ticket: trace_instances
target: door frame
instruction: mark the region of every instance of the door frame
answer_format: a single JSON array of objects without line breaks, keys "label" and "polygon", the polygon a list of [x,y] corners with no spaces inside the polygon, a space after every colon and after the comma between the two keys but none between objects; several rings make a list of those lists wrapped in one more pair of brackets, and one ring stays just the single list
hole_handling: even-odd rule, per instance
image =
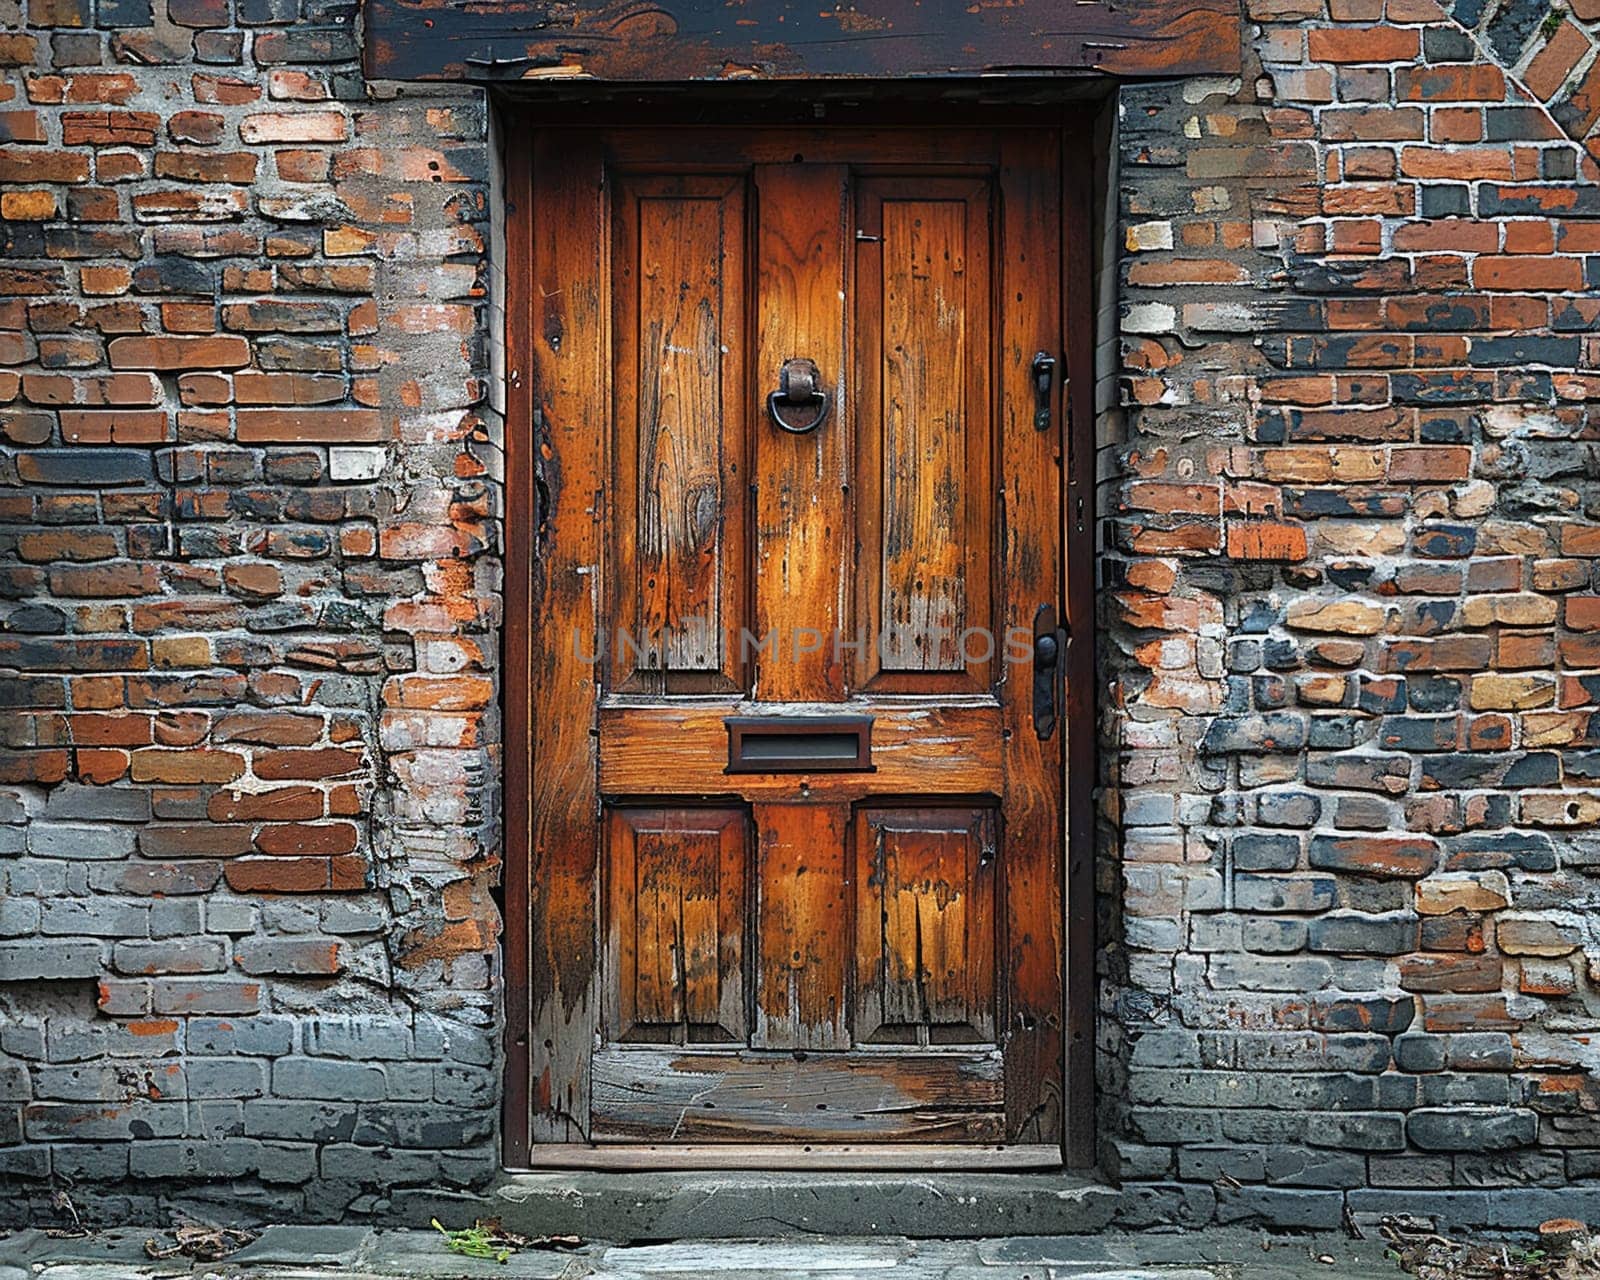
[{"label": "door frame", "polygon": [[[1066,834],[1063,856],[1063,1117],[1061,1163],[1069,1169],[1091,1169],[1096,1158],[1095,1019],[1096,908],[1094,878],[1098,741],[1095,510],[1096,158],[1094,100],[1051,105],[956,106],[950,122],[931,122],[926,104],[909,113],[888,99],[845,121],[827,120],[822,127],[917,124],[932,129],[959,127],[1059,129],[1062,142],[1062,327],[1064,350],[1061,564],[1067,645],[1064,714]],[[503,1167],[622,1167],[616,1158],[585,1160],[596,1148],[548,1144],[549,1162],[537,1159],[530,1132],[531,926],[530,914],[533,744],[531,588],[535,516],[534,388],[530,365],[533,341],[533,170],[530,140],[534,129],[645,128],[678,123],[726,131],[730,123],[716,118],[714,91],[700,90],[704,97],[657,106],[555,103],[536,108],[513,104],[507,113],[504,164],[505,268],[505,427],[504,434],[502,679],[503,773],[502,983],[505,998],[501,1154]],[[800,1167],[777,1147],[765,1161],[759,1149],[744,1147],[727,1155],[746,1169]],[[759,120],[759,109],[740,114],[750,127],[781,127],[793,119]],[[891,1167],[938,1168],[938,1157],[925,1162],[898,1160]],[[1008,1162],[1006,1168],[1039,1168],[1036,1159]],[[647,1167],[671,1167],[659,1148]],[[708,1157],[687,1162],[701,1169],[717,1162]],[[842,1167],[819,1159],[812,1168]]]}]

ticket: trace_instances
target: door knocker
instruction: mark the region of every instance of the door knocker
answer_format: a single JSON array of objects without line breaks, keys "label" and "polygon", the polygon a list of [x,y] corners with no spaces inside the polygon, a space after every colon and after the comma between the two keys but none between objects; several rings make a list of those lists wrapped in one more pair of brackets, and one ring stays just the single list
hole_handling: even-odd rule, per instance
[{"label": "door knocker", "polygon": [[[831,406],[828,394],[819,387],[820,377],[816,363],[807,359],[789,359],[780,367],[779,388],[768,395],[767,402],[768,415],[776,426],[787,432],[795,434],[806,434],[818,428],[827,417]],[[791,408],[810,406],[814,411],[809,421],[793,424],[785,419],[780,412],[780,405]]]}]

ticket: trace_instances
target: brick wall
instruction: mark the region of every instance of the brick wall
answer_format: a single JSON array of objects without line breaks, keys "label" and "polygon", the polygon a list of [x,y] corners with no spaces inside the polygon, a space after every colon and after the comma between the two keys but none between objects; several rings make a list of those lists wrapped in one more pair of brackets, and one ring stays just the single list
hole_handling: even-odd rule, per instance
[{"label": "brick wall", "polygon": [[480,296],[488,215],[484,101],[472,92],[372,101],[356,69],[355,4],[339,0],[107,0],[0,2],[0,236],[0,597],[0,735],[0,1175],[16,1183],[0,1215],[49,1221],[48,1190],[62,1185],[101,1218],[159,1218],[175,1203],[204,1214],[325,1217],[381,1209],[392,1188],[482,1181],[494,1168],[496,791],[494,477],[500,467],[479,417],[486,343]]},{"label": "brick wall", "polygon": [[[498,423],[489,407],[491,170],[484,102],[477,92],[368,89],[357,75],[354,5],[338,0],[29,0],[0,0],[0,235],[0,703],[0,1219],[48,1220],[56,1188],[102,1218],[412,1214],[420,1189],[481,1185],[495,1168],[498,818]],[[1600,805],[1600,582],[1595,581],[1600,221],[1594,0],[1548,5],[1382,0],[1253,0],[1243,80],[1124,86],[1115,104],[1120,260],[1113,263],[1122,403],[1107,413],[1101,1071],[1105,1169],[1128,1182],[1125,1222],[1262,1219],[1330,1226],[1349,1208],[1434,1208],[1458,1220],[1600,1215],[1594,924]]]},{"label": "brick wall", "polygon": [[1339,1225],[1343,1211],[1407,1210],[1502,1226],[1600,1210],[1597,892],[1600,888],[1600,576],[1600,413],[1600,188],[1594,156],[1594,5],[1457,3],[1448,16],[1430,0],[1248,0],[1258,32],[1242,82],[1129,88],[1121,99],[1123,409],[1107,512],[1108,811],[1121,831],[1101,877],[1107,896],[1102,1035],[1108,1165],[1143,1185],[1130,1215]]}]

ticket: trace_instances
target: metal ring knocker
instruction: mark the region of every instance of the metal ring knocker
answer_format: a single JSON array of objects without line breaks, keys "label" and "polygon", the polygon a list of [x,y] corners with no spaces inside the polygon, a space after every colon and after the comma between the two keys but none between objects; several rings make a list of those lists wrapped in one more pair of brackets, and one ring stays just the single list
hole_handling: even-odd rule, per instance
[{"label": "metal ring knocker", "polygon": [[[767,396],[767,410],[772,422],[784,431],[794,434],[806,434],[818,428],[828,416],[831,407],[829,395],[819,387],[820,376],[816,363],[807,359],[790,359],[781,366],[779,377],[779,388]],[[780,413],[780,404],[790,407],[811,405],[816,410],[810,420],[800,424],[790,424]]]}]

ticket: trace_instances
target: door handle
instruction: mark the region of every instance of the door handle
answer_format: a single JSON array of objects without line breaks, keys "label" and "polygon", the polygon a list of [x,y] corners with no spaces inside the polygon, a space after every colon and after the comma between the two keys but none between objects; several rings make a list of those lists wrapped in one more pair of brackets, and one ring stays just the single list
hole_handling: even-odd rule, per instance
[{"label": "door handle", "polygon": [[1058,623],[1055,607],[1050,604],[1041,604],[1036,612],[1034,623],[1032,694],[1034,728],[1039,739],[1046,740],[1052,737],[1057,724],[1067,633]]},{"label": "door handle", "polygon": [[1040,350],[1033,359],[1030,367],[1035,399],[1034,427],[1040,431],[1048,430],[1051,424],[1051,395],[1057,363],[1056,358]]},{"label": "door handle", "polygon": [[[767,399],[767,411],[773,423],[781,429],[792,434],[805,434],[816,430],[826,419],[831,407],[829,395],[820,388],[820,375],[816,363],[807,359],[792,359],[784,362],[779,372],[779,388],[770,393]],[[813,412],[809,421],[792,425],[779,412],[779,404],[790,407],[810,406]]]}]

